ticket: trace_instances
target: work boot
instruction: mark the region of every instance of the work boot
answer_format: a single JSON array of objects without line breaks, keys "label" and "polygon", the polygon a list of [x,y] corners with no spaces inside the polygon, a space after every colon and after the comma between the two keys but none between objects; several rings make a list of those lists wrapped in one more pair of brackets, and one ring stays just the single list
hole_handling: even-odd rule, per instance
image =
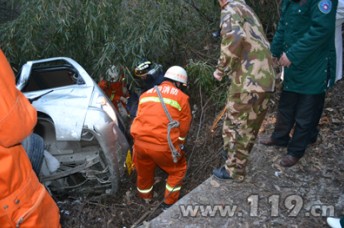
[{"label": "work boot", "polygon": [[147,199],[142,199],[146,204],[150,204],[152,201],[152,199],[150,198],[145,198]]},{"label": "work boot", "polygon": [[258,143],[259,142],[261,144],[268,146],[274,146],[287,147],[288,143],[279,143],[274,140],[273,140],[271,136],[264,135],[264,136],[259,137]]},{"label": "work boot", "polygon": [[284,167],[290,167],[294,165],[298,162],[300,158],[295,157],[291,155],[285,155],[280,161],[280,165]]},{"label": "work boot", "polygon": [[217,178],[221,180],[228,180],[232,179],[232,178],[224,166],[222,166],[222,167],[214,169],[213,171],[213,175]]},{"label": "work boot", "polygon": [[220,153],[221,153],[221,157],[225,160],[229,159],[228,158],[228,151],[227,151],[224,149],[222,149]]},{"label": "work boot", "polygon": [[316,135],[318,136],[313,137],[315,136],[311,137],[309,145],[311,146],[318,145],[322,143],[322,139],[321,135]]},{"label": "work boot", "polygon": [[166,210],[172,206],[174,204],[167,204],[164,202],[162,203],[161,203],[160,207],[165,211]]},{"label": "work boot", "polygon": [[342,228],[340,221],[340,219],[338,218],[328,217],[327,220],[327,224],[332,228]]}]

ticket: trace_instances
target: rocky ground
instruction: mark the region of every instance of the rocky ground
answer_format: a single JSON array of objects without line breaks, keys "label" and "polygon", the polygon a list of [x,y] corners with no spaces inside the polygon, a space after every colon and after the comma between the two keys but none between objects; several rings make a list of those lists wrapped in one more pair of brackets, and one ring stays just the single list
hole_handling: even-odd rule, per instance
[{"label": "rocky ground", "polygon": [[[202,200],[209,203],[209,199],[213,199],[214,204],[232,202],[242,204],[243,211],[253,213],[257,212],[259,216],[233,216],[230,223],[217,223],[221,226],[236,227],[326,227],[325,220],[327,215],[339,216],[344,214],[343,167],[344,115],[344,104],[343,100],[344,84],[343,80],[337,83],[334,88],[329,91],[326,99],[325,108],[320,124],[320,140],[308,148],[305,156],[296,166],[286,169],[279,166],[278,161],[286,152],[286,148],[267,147],[257,143],[252,151],[246,180],[240,184],[222,185],[209,179],[213,168],[217,167],[223,163],[220,153],[222,143],[221,134],[221,121],[214,134],[210,132],[210,127],[218,112],[212,105],[199,106],[195,112],[192,126],[186,147],[188,160],[188,172],[181,193],[183,197],[207,179],[210,183],[225,200],[221,202],[210,193]],[[162,202],[165,183],[166,174],[157,169],[156,176],[154,202],[146,204],[135,195],[135,174],[124,179],[117,196],[55,196],[61,211],[61,222],[63,227],[134,227],[153,219],[163,211],[158,206]],[[273,129],[278,99],[278,91],[272,100],[269,112],[259,134],[270,134]],[[198,227],[205,227],[206,222],[201,219]],[[252,210],[255,202],[259,203],[257,210]]]}]

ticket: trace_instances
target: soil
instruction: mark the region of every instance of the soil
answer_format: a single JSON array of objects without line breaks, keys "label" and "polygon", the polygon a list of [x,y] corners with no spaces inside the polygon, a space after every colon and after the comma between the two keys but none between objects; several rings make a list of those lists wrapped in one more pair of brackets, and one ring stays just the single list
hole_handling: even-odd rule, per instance
[{"label": "soil", "polygon": [[[343,100],[344,86],[344,80],[340,80],[328,93],[322,118],[319,125],[320,129],[320,136],[317,142],[309,147],[304,158],[299,161],[301,164],[286,171],[275,163],[285,152],[285,148],[278,148],[274,147],[264,148],[264,156],[259,153],[251,153],[248,175],[248,180],[256,179],[255,192],[259,192],[267,196],[273,196],[280,191],[282,197],[287,198],[283,193],[286,187],[291,186],[295,183],[300,183],[297,190],[305,202],[325,202],[329,205],[333,205],[335,212],[334,217],[344,214],[344,205],[343,182],[344,178],[342,153],[344,145],[344,104]],[[149,221],[161,213],[162,209],[158,206],[163,200],[166,174],[157,168],[154,189],[154,200],[148,204],[136,196],[135,173],[124,178],[118,192],[115,196],[104,195],[98,196],[54,196],[60,209],[62,227],[66,228],[73,227],[134,227],[142,224],[144,220]],[[220,121],[214,133],[209,132],[214,119],[220,111],[214,106],[209,104],[205,107],[198,103],[192,102],[194,118],[186,146],[188,165],[188,171],[181,192],[181,198],[210,177],[213,169],[220,166],[224,161],[220,153],[222,144],[221,131],[222,122]],[[259,134],[269,134],[273,131],[280,89],[279,88],[272,98],[270,108]],[[326,227],[323,217],[320,221],[314,220],[311,226],[307,222],[299,227]],[[265,225],[263,219],[259,225],[254,219],[244,223],[249,227],[275,227]],[[277,177],[281,175],[285,178],[277,181],[273,178],[262,178],[261,172],[272,173]],[[268,159],[272,161],[270,166],[258,161],[262,159]],[[236,185],[237,191],[245,191],[245,185]],[[306,193],[301,192],[306,187],[313,190]],[[279,227],[288,227],[288,225],[279,224]],[[308,217],[305,221],[312,221]],[[320,177],[323,181],[317,181]]]}]

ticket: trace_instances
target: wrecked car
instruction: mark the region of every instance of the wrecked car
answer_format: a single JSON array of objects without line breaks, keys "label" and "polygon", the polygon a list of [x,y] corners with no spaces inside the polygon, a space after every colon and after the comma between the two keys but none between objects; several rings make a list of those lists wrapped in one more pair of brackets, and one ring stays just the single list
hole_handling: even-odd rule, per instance
[{"label": "wrecked car", "polygon": [[116,193],[121,179],[125,173],[125,162],[126,156],[130,149],[129,141],[125,123],[113,105],[83,67],[74,60],[66,57],[57,57],[39,60],[29,61],[23,66],[17,77],[17,88],[22,91],[37,110],[38,122],[33,132],[44,138],[45,149],[60,162],[59,167],[55,172],[48,175],[39,175],[40,181],[47,186],[54,193]]}]

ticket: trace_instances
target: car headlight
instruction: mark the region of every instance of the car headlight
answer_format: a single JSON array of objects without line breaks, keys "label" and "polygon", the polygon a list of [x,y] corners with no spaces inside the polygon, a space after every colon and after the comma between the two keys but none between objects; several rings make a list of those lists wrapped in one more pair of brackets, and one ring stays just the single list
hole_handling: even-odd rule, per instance
[{"label": "car headlight", "polygon": [[113,121],[117,124],[118,122],[116,114],[113,108],[109,103],[107,98],[103,96],[99,96],[97,99],[96,103],[101,105],[101,107]]}]

